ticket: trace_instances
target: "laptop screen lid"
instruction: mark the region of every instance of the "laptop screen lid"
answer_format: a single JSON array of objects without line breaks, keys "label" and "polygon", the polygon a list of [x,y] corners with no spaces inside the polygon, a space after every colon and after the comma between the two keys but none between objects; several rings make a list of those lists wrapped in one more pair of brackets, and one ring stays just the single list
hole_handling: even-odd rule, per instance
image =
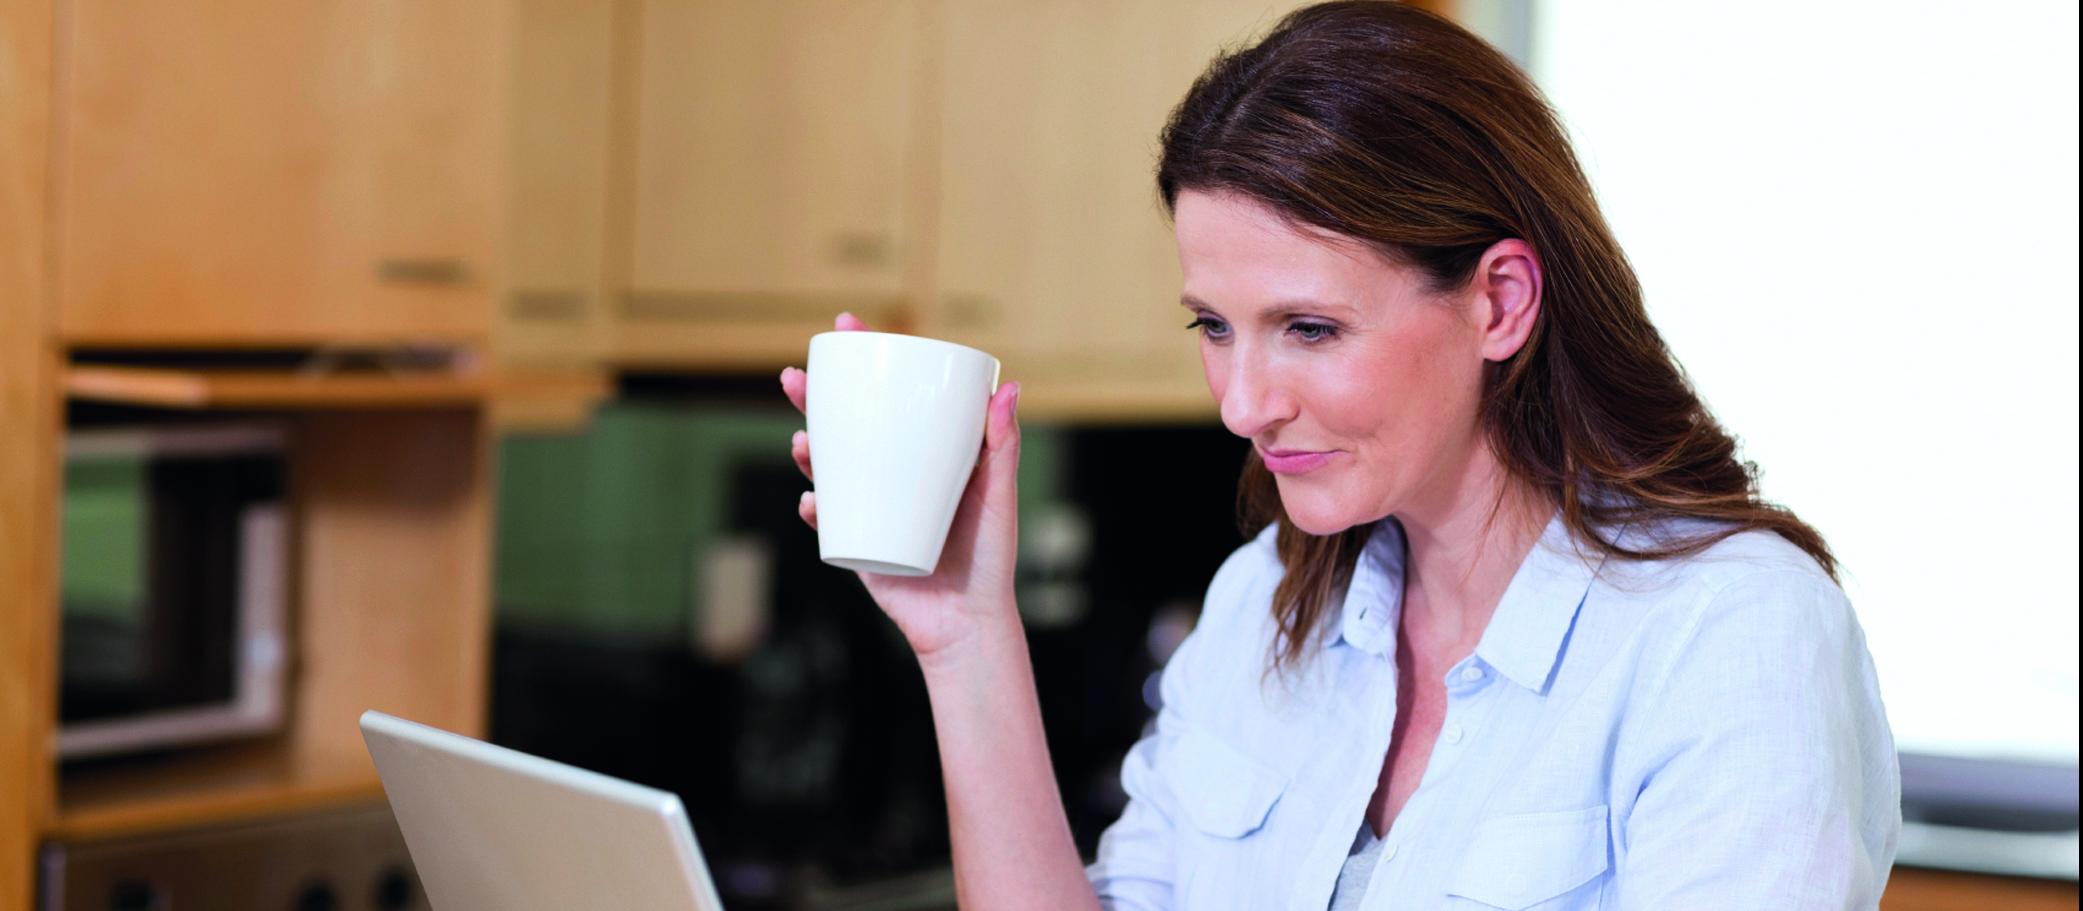
[{"label": "laptop screen lid", "polygon": [[432,907],[438,911],[603,911],[639,908],[667,911],[723,911],[678,796],[373,711],[361,717],[363,736]]}]

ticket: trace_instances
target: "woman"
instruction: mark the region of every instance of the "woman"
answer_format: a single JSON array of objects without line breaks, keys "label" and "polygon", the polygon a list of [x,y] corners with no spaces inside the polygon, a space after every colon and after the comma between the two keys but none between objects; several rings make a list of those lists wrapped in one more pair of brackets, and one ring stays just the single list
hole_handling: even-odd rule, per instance
[{"label": "woman", "polygon": [[[1296,11],[1258,45],[1216,59],[1165,126],[1157,184],[1174,221],[1187,307],[1224,425],[1252,442],[1239,501],[1259,532],[1217,571],[1197,629],[1164,670],[1158,726],[1123,763],[1130,804],[1081,870],[1051,774],[1013,594],[1017,385],[1003,386],[990,402],[985,448],[934,576],[861,578],[916,651],[929,688],[946,777],[958,892],[965,908],[1874,908],[1899,832],[1898,772],[1869,657],[1821,536],[1789,512],[1758,500],[1753,471],[1694,394],[1645,315],[1640,291],[1553,116],[1533,86],[1501,55],[1454,25],[1395,3],[1350,1]],[[781,384],[800,408],[805,377],[791,367]],[[792,453],[808,474],[808,441],[798,434]]]}]

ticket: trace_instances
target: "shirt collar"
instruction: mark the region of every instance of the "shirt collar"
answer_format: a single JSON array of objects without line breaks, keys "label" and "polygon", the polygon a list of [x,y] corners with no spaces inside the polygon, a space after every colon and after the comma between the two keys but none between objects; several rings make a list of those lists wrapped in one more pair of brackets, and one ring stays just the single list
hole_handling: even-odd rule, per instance
[{"label": "shirt collar", "polygon": [[1406,552],[1403,528],[1393,516],[1378,521],[1364,545],[1344,594],[1338,613],[1340,620],[1333,633],[1323,638],[1326,649],[1342,641],[1362,650],[1379,654],[1393,645],[1402,607],[1404,564]]},{"label": "shirt collar", "polygon": [[[1601,554],[1580,552],[1558,510],[1515,573],[1474,653],[1516,684],[1536,692],[1544,691],[1574,619],[1604,559]],[[1382,653],[1392,648],[1399,625],[1406,554],[1404,533],[1400,523],[1391,516],[1378,522],[1359,557],[1339,612],[1341,618],[1336,635],[1326,636],[1326,647],[1342,641],[1368,652]]]},{"label": "shirt collar", "polygon": [[1528,690],[1544,692],[1571,627],[1604,559],[1601,553],[1580,551],[1558,511],[1516,572],[1474,652],[1509,679]]}]

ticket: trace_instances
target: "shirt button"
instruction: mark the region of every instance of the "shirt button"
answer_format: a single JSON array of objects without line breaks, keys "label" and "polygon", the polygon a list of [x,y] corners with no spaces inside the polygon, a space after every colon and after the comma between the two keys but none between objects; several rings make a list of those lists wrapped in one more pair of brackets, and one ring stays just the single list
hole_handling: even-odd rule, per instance
[{"label": "shirt button", "polygon": [[1381,862],[1386,862],[1392,859],[1395,855],[1398,847],[1392,844],[1384,846],[1380,858]]},{"label": "shirt button", "polygon": [[1450,725],[1442,732],[1442,739],[1449,744],[1457,744],[1463,739],[1463,729],[1458,725]]},{"label": "shirt button", "polygon": [[1482,669],[1473,665],[1464,668],[1461,673],[1462,680],[1473,682],[1483,678],[1484,674]]}]

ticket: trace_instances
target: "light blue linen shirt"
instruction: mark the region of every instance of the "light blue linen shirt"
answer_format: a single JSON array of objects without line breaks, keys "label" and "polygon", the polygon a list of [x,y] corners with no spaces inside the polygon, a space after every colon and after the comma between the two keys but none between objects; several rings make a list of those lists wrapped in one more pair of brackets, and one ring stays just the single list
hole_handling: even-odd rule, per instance
[{"label": "light blue linen shirt", "polygon": [[[1876,907],[1900,834],[1899,768],[1863,634],[1843,593],[1807,554],[1770,532],[1741,532],[1688,559],[1641,562],[1579,555],[1558,513],[1514,576],[1474,652],[1447,672],[1447,713],[1419,786],[1391,825],[1358,908],[1366,909],[1831,909]],[[1270,598],[1282,574],[1270,527],[1225,561],[1212,582],[1199,624],[1163,671],[1157,727],[1127,754],[1121,780],[1132,801],[1103,837],[1088,876],[1108,909],[1325,909],[1374,790],[1396,713],[1396,650],[1406,549],[1400,523],[1378,522],[1305,667],[1285,675],[1265,670],[1276,633]]]}]

